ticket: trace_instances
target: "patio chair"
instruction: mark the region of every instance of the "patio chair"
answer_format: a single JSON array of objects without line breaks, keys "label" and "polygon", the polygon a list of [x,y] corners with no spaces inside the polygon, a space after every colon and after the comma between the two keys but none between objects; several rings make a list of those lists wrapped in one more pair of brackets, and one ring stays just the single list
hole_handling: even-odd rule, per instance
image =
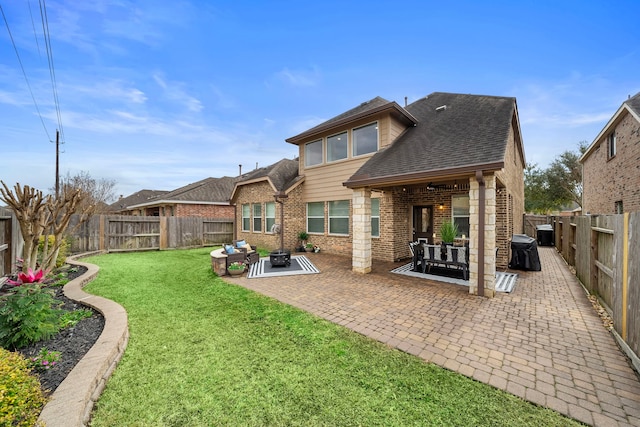
[{"label": "patio chair", "polygon": [[417,242],[409,242],[409,248],[411,253],[413,265],[413,271],[421,271],[417,268],[423,269],[422,264],[423,266],[423,247],[422,243],[415,241]]}]

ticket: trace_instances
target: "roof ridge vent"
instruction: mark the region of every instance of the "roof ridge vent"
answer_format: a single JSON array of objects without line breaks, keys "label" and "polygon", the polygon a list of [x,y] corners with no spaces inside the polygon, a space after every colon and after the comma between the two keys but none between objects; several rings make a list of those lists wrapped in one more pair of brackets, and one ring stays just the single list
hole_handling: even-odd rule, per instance
[{"label": "roof ridge vent", "polygon": [[447,109],[447,105],[443,105],[438,107],[434,110],[438,111],[442,111]]}]

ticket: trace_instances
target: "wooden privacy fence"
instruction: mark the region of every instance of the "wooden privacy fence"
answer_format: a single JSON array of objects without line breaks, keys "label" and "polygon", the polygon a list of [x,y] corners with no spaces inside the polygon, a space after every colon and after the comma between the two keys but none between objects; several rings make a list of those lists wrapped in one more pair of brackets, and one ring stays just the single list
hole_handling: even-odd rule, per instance
[{"label": "wooden privacy fence", "polygon": [[523,233],[531,237],[536,238],[537,231],[536,228],[538,225],[551,224],[551,217],[546,215],[525,215],[523,223],[524,227]]},{"label": "wooden privacy fence", "polygon": [[75,232],[67,235],[72,253],[87,252],[99,250],[105,250],[109,252],[169,249],[209,246],[232,242],[234,235],[234,218],[215,219],[211,218],[183,217],[131,216],[109,215],[95,216],[77,228],[78,218],[74,216],[68,230]]},{"label": "wooden privacy fence", "polygon": [[596,295],[612,315],[616,335],[623,347],[628,346],[628,350],[633,352],[633,358],[640,354],[640,238],[638,231],[640,224],[640,212],[615,215],[560,217],[553,217],[552,221],[555,235],[555,246],[569,265],[575,268],[576,275],[590,293]]},{"label": "wooden privacy fence", "polygon": [[21,252],[23,243],[21,238],[20,229],[15,216],[11,210],[3,208],[0,208],[0,279],[7,274],[12,273],[12,265],[16,260],[18,256]]}]

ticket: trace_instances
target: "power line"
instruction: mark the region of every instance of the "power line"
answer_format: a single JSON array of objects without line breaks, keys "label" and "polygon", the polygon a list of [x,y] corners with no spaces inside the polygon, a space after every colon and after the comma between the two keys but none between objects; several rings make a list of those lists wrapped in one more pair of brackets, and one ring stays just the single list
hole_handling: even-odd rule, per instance
[{"label": "power line", "polygon": [[3,19],[13,46],[15,52],[28,88],[35,106],[37,112],[43,127],[49,141],[51,141],[51,138],[48,132],[38,105],[34,95],[28,78],[22,62],[16,45],[14,41],[7,19],[1,4],[0,6],[0,12],[2,13]]},{"label": "power line", "polygon": [[31,1],[29,0],[28,3],[30,17],[35,40],[39,55],[41,55],[39,43],[35,27],[31,6]]},{"label": "power line", "polygon": [[60,109],[54,65],[53,60],[53,54],[51,46],[50,35],[48,24],[48,18],[46,8],[45,0],[40,0],[40,10],[46,49],[49,69],[51,79],[53,96],[56,113],[58,124],[58,128],[62,137],[63,144],[65,140],[64,129],[62,125],[61,113]]}]

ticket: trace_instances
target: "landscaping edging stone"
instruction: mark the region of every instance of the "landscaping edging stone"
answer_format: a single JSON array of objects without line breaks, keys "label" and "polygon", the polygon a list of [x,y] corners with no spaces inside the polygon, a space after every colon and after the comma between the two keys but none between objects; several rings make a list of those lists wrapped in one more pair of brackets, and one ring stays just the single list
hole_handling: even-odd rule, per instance
[{"label": "landscaping edging stone", "polygon": [[81,289],[98,275],[99,267],[95,265],[78,261],[79,258],[95,254],[91,253],[67,258],[67,263],[87,267],[86,273],[66,284],[63,289],[65,296],[98,311],[104,316],[105,324],[103,331],[96,342],[53,393],[40,414],[38,421],[43,423],[48,427],[55,427],[86,426],[89,422],[94,404],[100,396],[108,380],[125,351],[129,337],[127,313],[122,306],[108,299],[86,293]]}]

